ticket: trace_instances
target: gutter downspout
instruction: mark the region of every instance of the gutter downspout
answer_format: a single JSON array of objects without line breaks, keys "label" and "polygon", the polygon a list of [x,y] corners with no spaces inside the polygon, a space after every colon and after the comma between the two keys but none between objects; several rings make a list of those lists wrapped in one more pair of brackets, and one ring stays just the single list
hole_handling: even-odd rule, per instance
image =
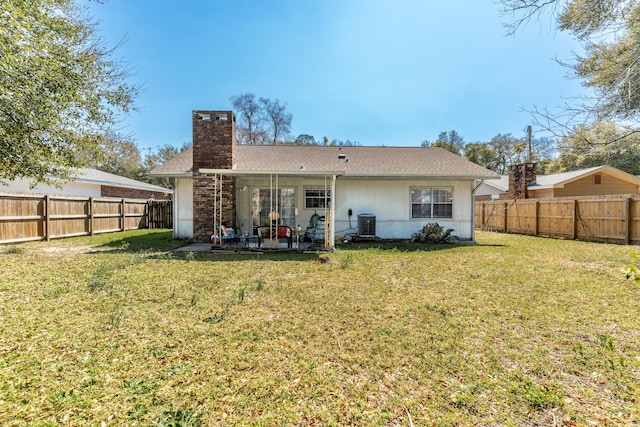
[{"label": "gutter downspout", "polygon": [[475,193],[478,188],[484,183],[484,179],[480,179],[480,182],[472,189],[471,196],[471,239],[474,243],[476,241],[475,238]]}]

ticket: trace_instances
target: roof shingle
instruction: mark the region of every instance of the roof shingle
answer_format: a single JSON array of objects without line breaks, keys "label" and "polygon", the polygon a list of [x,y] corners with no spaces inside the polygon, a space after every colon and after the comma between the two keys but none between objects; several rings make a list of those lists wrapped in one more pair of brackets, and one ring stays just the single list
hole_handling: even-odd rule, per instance
[{"label": "roof shingle", "polygon": [[[235,145],[233,154],[234,170],[239,171],[289,172],[303,169],[307,171],[344,171],[344,177],[413,177],[490,178],[498,177],[496,173],[441,148],[405,147],[374,147],[352,146],[347,147],[282,145]],[[192,150],[187,150],[151,172],[154,176],[176,176],[190,174],[192,167]]]}]

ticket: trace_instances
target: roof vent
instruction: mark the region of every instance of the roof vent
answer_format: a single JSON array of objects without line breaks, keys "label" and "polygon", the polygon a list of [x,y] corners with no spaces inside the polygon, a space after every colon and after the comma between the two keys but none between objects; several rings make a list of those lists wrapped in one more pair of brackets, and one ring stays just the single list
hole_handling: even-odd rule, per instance
[{"label": "roof vent", "polygon": [[341,152],[338,156],[339,159],[344,159],[346,158],[346,154],[342,153]]}]

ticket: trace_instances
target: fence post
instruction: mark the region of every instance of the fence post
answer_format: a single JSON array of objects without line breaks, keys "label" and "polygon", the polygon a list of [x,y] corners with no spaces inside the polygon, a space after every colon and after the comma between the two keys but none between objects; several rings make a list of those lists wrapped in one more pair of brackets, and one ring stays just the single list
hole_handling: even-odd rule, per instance
[{"label": "fence post", "polygon": [[578,203],[576,199],[575,198],[572,202],[573,209],[572,210],[572,240],[576,240],[577,239],[577,235],[578,213]]},{"label": "fence post", "polygon": [[503,231],[504,233],[508,233],[508,202],[505,202],[504,205],[503,225]]},{"label": "fence post", "polygon": [[44,228],[44,232],[46,241],[49,242],[50,240],[50,199],[49,195],[45,195],[44,202],[45,219]]},{"label": "fence post", "polygon": [[95,227],[94,222],[95,218],[94,217],[94,198],[90,196],[89,201],[89,207],[88,205],[89,213],[89,233],[92,237],[94,235],[94,231]]},{"label": "fence post", "polygon": [[632,210],[633,204],[631,198],[625,198],[625,220],[626,228],[624,242],[625,245],[629,245],[631,240],[632,232]]},{"label": "fence post", "polygon": [[534,210],[533,215],[533,234],[534,236],[538,236],[538,231],[539,227],[538,222],[539,212],[538,214],[539,208],[539,202],[536,198],[534,201],[534,205],[533,210]]},{"label": "fence post", "polygon": [[121,231],[126,231],[126,202],[124,198],[123,198],[121,202],[122,209],[121,222],[122,220]]},{"label": "fence post", "polygon": [[145,204],[144,211],[144,215],[145,223],[143,226],[144,228],[151,229],[151,200],[147,200],[147,203]]}]

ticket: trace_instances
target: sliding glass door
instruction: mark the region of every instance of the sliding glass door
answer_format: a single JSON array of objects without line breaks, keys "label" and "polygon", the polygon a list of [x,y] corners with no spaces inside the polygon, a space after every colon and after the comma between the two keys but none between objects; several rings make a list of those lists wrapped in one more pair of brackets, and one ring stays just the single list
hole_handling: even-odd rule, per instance
[{"label": "sliding glass door", "polygon": [[287,225],[295,228],[295,188],[281,188],[277,189],[261,188],[254,188],[252,191],[252,225],[255,226],[269,225],[269,218],[279,225]]}]

